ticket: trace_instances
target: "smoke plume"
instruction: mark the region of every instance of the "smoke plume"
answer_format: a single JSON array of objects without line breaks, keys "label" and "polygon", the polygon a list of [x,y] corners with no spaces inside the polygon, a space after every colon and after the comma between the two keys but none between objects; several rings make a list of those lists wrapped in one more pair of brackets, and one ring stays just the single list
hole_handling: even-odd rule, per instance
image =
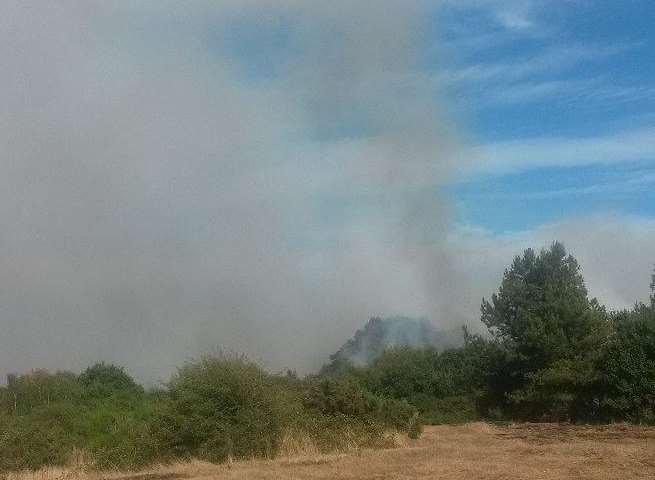
[{"label": "smoke plume", "polygon": [[162,379],[184,359],[216,347],[243,351],[271,367],[314,368],[370,315],[392,313],[450,318],[439,285],[447,292],[453,274],[439,246],[448,222],[447,207],[436,191],[452,173],[447,159],[458,144],[439,107],[436,93],[418,53],[430,9],[421,1],[383,1],[370,8],[363,2],[228,1],[224,2],[4,2],[0,17],[2,184],[0,200],[2,225],[2,331],[0,357],[2,373],[40,367],[77,369],[97,359],[124,364],[142,380]]},{"label": "smoke plume", "polygon": [[[66,0],[43,2],[6,0],[0,8],[0,218],[4,232],[0,238],[0,374],[38,367],[79,369],[99,359],[124,365],[141,380],[152,382],[163,379],[184,360],[217,347],[242,352],[274,369],[292,367],[305,371],[316,368],[371,316],[427,316],[440,329],[475,321],[481,295],[488,295],[515,250],[494,248],[498,239],[483,235],[462,237],[450,227],[449,206],[441,191],[458,170],[459,140],[434,81],[434,58],[426,59],[434,5],[420,0],[382,0],[377,2],[264,0],[110,2]],[[523,238],[502,245],[523,246]]]}]

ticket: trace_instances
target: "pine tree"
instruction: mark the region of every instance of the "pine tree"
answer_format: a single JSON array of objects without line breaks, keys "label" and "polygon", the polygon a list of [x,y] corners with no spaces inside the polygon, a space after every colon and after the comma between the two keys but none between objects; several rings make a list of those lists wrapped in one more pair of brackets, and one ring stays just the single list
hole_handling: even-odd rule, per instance
[{"label": "pine tree", "polygon": [[546,414],[561,418],[573,418],[578,388],[586,382],[593,364],[589,352],[595,352],[599,343],[605,338],[607,327],[605,311],[595,299],[589,299],[579,265],[573,256],[568,255],[564,246],[558,242],[536,254],[531,248],[515,258],[510,268],[506,270],[499,291],[488,301],[483,299],[480,317],[502,348],[492,375],[495,388],[503,391],[493,392],[497,398],[505,398],[509,400],[506,406],[515,415],[537,419]]}]

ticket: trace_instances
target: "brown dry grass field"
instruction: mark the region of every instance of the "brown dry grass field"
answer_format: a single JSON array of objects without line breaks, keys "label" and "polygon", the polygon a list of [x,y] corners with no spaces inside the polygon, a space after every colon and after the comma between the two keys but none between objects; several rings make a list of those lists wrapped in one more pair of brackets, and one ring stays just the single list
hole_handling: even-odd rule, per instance
[{"label": "brown dry grass field", "polygon": [[322,455],[309,452],[270,460],[255,460],[216,465],[199,462],[182,463],[161,467],[138,473],[96,472],[77,469],[46,469],[36,472],[4,475],[4,480],[154,480],[201,479],[205,480],[240,479],[372,479],[443,479],[447,480],[506,479],[585,479],[604,480],[655,479],[655,428],[623,425],[599,426],[577,426],[546,424],[489,425],[482,422],[459,426],[427,426],[421,440],[412,441],[406,440],[396,448],[383,450],[365,450],[342,454]]}]

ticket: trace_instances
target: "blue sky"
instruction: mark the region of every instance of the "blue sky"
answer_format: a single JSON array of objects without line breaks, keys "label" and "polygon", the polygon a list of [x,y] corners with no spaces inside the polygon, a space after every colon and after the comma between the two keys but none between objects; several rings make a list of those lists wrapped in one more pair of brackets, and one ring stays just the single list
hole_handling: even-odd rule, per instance
[{"label": "blue sky", "polygon": [[[651,139],[655,133],[655,95],[655,3],[646,0],[634,1],[464,2],[439,11],[435,32],[445,41],[445,62],[438,65],[450,105],[462,120],[473,142],[488,144],[513,142],[518,151],[525,141],[524,159],[507,172],[471,176],[450,187],[460,222],[479,225],[494,231],[523,230],[571,216],[583,216],[603,212],[655,217],[655,152]],[[609,137],[619,139],[636,131],[644,132],[642,153],[608,152],[604,141]],[[566,163],[552,167],[531,159],[535,139],[551,148],[556,156],[567,143],[571,148]],[[585,141],[588,148],[576,158],[575,140]]]},{"label": "blue sky", "polygon": [[[446,1],[435,4],[434,14],[425,19],[415,53],[422,74],[430,77],[435,95],[470,149],[461,155],[481,156],[476,167],[468,168],[444,189],[454,202],[456,223],[482,227],[493,232],[521,231],[572,217],[606,213],[655,217],[655,66],[654,41],[655,4],[647,0],[613,1],[474,0]],[[205,40],[209,50],[231,57],[242,81],[258,88],[274,83],[293,69],[293,59],[306,48],[307,31],[299,28],[293,15],[275,14],[237,18],[224,30],[208,30]],[[380,115],[375,100],[356,98],[360,102],[343,109],[329,107],[310,117],[310,138],[328,142],[374,135]],[[358,202],[327,192],[316,195],[316,215],[324,217],[327,225],[351,215]],[[320,43],[329,44],[338,32],[329,30],[315,33]]]}]

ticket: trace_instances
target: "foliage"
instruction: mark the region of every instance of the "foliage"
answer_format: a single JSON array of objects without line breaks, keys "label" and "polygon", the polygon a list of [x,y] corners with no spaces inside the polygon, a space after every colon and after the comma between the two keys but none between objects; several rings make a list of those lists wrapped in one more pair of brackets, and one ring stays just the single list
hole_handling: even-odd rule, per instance
[{"label": "foliage", "polygon": [[487,342],[478,336],[471,335],[465,330],[464,335],[465,339],[463,347],[450,349],[440,352],[433,349],[417,349],[405,346],[388,349],[368,368],[365,377],[366,384],[375,394],[405,401],[416,407],[424,421],[431,423],[459,423],[477,419],[475,399],[483,385],[484,355]]},{"label": "foliage", "polygon": [[144,390],[125,372],[124,368],[111,364],[106,364],[103,362],[88,367],[79,377],[79,383],[83,386],[87,396],[98,398],[107,397],[119,392],[141,392]]},{"label": "foliage", "polygon": [[426,394],[431,393],[433,384],[432,380],[435,373],[433,367],[434,359],[437,354],[433,349],[417,349],[407,346],[386,349],[381,355],[371,366],[369,370],[368,383],[373,391],[385,396],[401,399],[409,399],[418,394]]},{"label": "foliage", "polygon": [[63,404],[54,406],[40,406],[35,408],[30,416],[22,415],[3,415],[0,419],[0,469],[5,470],[36,469],[44,465],[61,465],[66,463],[75,445],[77,427],[76,423],[77,415],[72,405]]},{"label": "foliage", "polygon": [[254,456],[272,456],[278,448],[283,428],[280,412],[282,406],[278,404],[272,382],[260,367],[244,359],[220,356],[203,358],[197,362],[189,363],[181,368],[168,385],[168,400],[159,420],[160,431],[166,449],[176,456],[195,457],[211,461],[224,461],[229,457],[240,458]]},{"label": "foliage", "polygon": [[36,370],[24,375],[7,375],[7,386],[0,389],[0,412],[7,414],[21,415],[28,414],[34,409],[40,406],[46,406],[58,402],[76,402],[82,397],[83,389],[79,383],[76,375],[69,372],[62,372],[50,373],[44,370]]},{"label": "foliage", "polygon": [[655,423],[655,305],[637,304],[633,311],[618,312],[613,318],[614,332],[598,360],[597,368],[601,376],[598,389],[600,393],[599,402],[603,419],[612,421],[625,419],[635,422]]},{"label": "foliage", "polygon": [[593,357],[608,334],[608,326],[605,311],[595,299],[589,301],[579,265],[560,243],[555,243],[548,249],[542,250],[537,256],[531,248],[515,259],[510,268],[506,270],[499,291],[491,297],[491,301],[483,300],[481,318],[497,342],[498,350],[492,370],[494,378],[490,386],[494,397],[502,402],[500,406],[511,416],[528,419],[576,419],[579,408],[578,402],[593,382]]},{"label": "foliage", "polygon": [[156,439],[150,434],[149,425],[152,414],[152,399],[141,397],[108,398],[91,404],[60,401],[35,407],[26,415],[3,415],[0,419],[0,470],[35,469],[45,465],[62,465],[68,462],[75,450],[83,450],[88,452],[92,461],[97,467],[130,468],[152,462],[157,454]]},{"label": "foliage", "polygon": [[0,470],[36,469],[44,465],[63,465],[77,452],[84,451],[94,466],[101,468],[133,469],[157,462],[195,457],[215,462],[233,458],[271,457],[277,454],[291,435],[306,440],[320,452],[389,445],[389,432],[404,432],[413,439],[420,435],[423,423],[460,423],[483,417],[495,419],[569,421],[625,421],[655,423],[655,273],[651,279],[651,298],[647,304],[637,303],[632,310],[608,313],[595,299],[589,299],[577,261],[558,242],[538,254],[527,249],[505,272],[497,293],[482,302],[481,317],[490,335],[471,335],[465,328],[462,346],[440,350],[419,341],[403,342],[409,336],[385,329],[406,324],[373,320],[346,346],[354,351],[370,353],[365,362],[353,362],[352,355],[336,355],[319,375],[301,379],[293,370],[276,376],[243,357],[218,355],[190,362],[181,367],[162,391],[146,391],[119,366],[97,363],[80,374],[39,370],[20,375],[8,375],[6,386],[0,388]]},{"label": "foliage", "polygon": [[416,408],[406,401],[377,395],[366,389],[357,378],[344,376],[340,377],[326,377],[320,378],[311,383],[305,394],[303,402],[306,410],[325,416],[340,416],[366,420],[370,424],[378,424],[401,431],[407,432],[418,413]]}]

